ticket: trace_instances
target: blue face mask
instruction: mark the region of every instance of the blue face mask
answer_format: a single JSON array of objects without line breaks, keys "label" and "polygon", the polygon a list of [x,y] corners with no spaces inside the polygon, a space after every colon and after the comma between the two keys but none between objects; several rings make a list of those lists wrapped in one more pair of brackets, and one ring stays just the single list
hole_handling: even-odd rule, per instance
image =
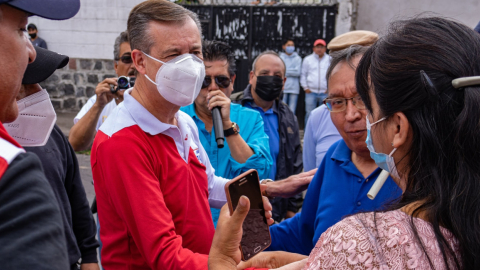
[{"label": "blue face mask", "polygon": [[295,46],[287,46],[285,50],[287,54],[292,54],[294,52],[295,48]]},{"label": "blue face mask", "polygon": [[380,122],[386,119],[385,117],[380,119],[371,125],[367,116],[366,120],[367,130],[367,136],[366,140],[367,148],[369,149],[371,157],[380,168],[390,173],[395,179],[400,179],[395,164],[394,160],[392,156],[397,149],[395,147],[389,155],[382,153],[377,153],[374,148],[371,135],[371,127]]}]

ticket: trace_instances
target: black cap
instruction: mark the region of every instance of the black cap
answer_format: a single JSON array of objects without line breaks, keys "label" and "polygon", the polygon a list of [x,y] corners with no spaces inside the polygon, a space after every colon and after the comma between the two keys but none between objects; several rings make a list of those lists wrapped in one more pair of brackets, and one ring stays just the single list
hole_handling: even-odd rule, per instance
[{"label": "black cap", "polygon": [[80,0],[0,0],[0,4],[7,4],[11,6],[19,9],[34,15],[49,19],[57,20],[61,20],[68,19],[76,15],[79,10],[80,6]]},{"label": "black cap", "polygon": [[32,30],[37,30],[37,28],[35,24],[32,23],[28,24],[27,29],[27,30],[34,29]]},{"label": "black cap", "polygon": [[39,83],[45,80],[54,73],[56,69],[62,68],[67,65],[69,61],[69,57],[40,47],[34,46],[37,56],[34,62],[28,65],[23,77],[22,84],[34,84]]}]

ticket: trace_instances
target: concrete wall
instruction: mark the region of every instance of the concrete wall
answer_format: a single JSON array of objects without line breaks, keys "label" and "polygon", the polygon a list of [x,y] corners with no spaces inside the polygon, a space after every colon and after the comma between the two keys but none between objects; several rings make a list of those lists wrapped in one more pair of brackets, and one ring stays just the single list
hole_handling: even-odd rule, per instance
[{"label": "concrete wall", "polygon": [[455,19],[463,23],[472,28],[476,26],[480,19],[480,0],[359,0],[358,15],[356,30],[369,30],[377,32],[381,34],[385,32],[389,22],[398,19],[402,19],[414,16],[423,12],[431,12],[427,14],[436,14]]},{"label": "concrete wall", "polygon": [[39,32],[39,36],[45,39],[50,49],[59,53],[67,55],[73,58],[113,59],[113,46],[115,38],[123,31],[126,30],[128,14],[132,8],[144,0],[82,0],[80,11],[74,18],[63,21],[56,21],[48,20],[37,17],[31,17],[28,21],[37,25]]}]

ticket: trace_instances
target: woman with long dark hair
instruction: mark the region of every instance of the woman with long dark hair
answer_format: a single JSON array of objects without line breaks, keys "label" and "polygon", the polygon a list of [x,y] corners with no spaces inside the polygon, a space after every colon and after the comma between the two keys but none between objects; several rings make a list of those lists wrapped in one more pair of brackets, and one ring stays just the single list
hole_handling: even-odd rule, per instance
[{"label": "woman with long dark hair", "polygon": [[[386,168],[403,191],[401,199],[387,211],[363,213],[347,217],[330,228],[322,235],[303,269],[480,269],[480,35],[462,24],[442,18],[430,17],[398,21],[392,24],[388,33],[366,51],[356,71],[356,87],[369,112],[367,119],[367,142],[372,157],[381,168]],[[215,264],[210,264],[212,270]]]}]

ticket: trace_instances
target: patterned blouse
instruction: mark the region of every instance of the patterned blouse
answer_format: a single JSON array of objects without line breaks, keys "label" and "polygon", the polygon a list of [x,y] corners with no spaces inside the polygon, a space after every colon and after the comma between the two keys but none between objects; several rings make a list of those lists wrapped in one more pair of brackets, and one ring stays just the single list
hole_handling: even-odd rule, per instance
[{"label": "patterned blouse", "polygon": [[[321,237],[312,251],[303,270],[332,269],[376,269],[380,270],[389,269],[430,269],[429,261],[415,237],[411,225],[411,216],[399,210],[380,213],[363,213],[348,217],[328,229]],[[433,269],[446,269],[441,251],[435,237],[433,229],[428,222],[414,217],[413,221],[417,228],[418,234],[433,265]],[[458,242],[446,228],[439,228],[459,259]],[[449,261],[451,269],[455,269],[453,259]]]}]

